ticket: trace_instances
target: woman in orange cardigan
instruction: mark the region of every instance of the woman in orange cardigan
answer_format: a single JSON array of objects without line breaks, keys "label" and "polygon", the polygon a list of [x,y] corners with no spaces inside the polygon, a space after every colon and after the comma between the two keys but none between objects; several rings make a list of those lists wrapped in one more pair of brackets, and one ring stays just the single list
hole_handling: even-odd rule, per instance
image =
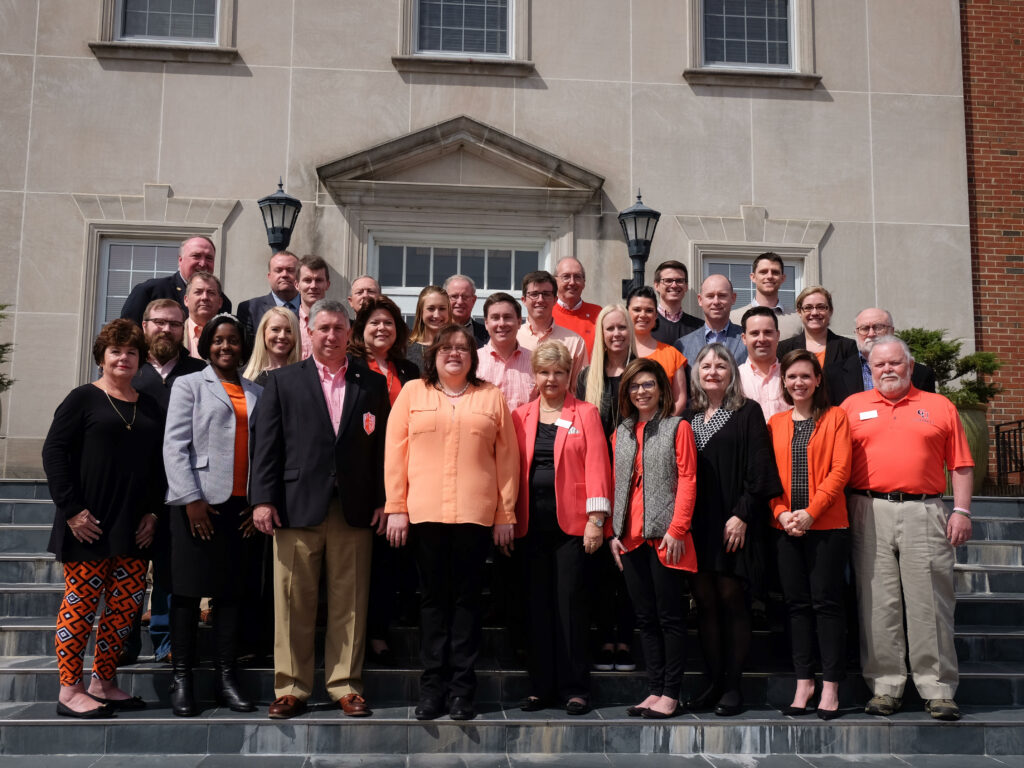
[{"label": "woman in orange cardigan", "polygon": [[777,557],[781,584],[788,608],[793,660],[798,683],[793,701],[783,712],[788,715],[809,714],[808,702],[814,694],[814,638],[816,629],[823,683],[816,715],[825,721],[838,717],[838,683],[842,676],[845,653],[844,573],[849,551],[848,520],[844,490],[851,472],[851,435],[845,411],[829,405],[817,356],[806,350],[795,350],[782,357],[781,372],[784,400],[794,408],[774,415],[768,425],[784,492],[772,501],[773,526],[777,529]]},{"label": "woman in orange cardigan", "polygon": [[590,710],[587,647],[589,621],[586,582],[586,556],[600,549],[606,519],[611,511],[611,473],[605,436],[598,408],[568,393],[573,357],[560,341],[541,342],[531,357],[539,397],[517,408],[511,415],[518,440],[521,467],[515,529],[518,553],[523,568],[528,612],[528,669],[532,694],[519,703],[522,711],[537,711],[556,701],[563,702],[568,715],[582,715]]}]

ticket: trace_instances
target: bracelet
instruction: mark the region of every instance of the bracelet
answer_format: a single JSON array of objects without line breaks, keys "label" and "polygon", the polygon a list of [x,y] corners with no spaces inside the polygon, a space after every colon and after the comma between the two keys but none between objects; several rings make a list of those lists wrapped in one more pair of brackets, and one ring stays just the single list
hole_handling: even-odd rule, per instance
[{"label": "bracelet", "polygon": [[959,507],[954,507],[953,513],[961,515],[970,519],[971,517],[971,513],[969,510]]}]

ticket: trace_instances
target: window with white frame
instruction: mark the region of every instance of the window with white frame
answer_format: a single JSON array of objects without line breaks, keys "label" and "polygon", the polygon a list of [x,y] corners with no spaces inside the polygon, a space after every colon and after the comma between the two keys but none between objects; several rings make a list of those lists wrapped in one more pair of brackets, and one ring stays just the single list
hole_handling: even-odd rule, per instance
[{"label": "window with white frame", "polygon": [[418,0],[415,4],[416,53],[421,53],[466,56],[510,57],[512,49],[512,7],[514,0]]},{"label": "window with white frame", "polygon": [[[729,278],[737,295],[734,307],[742,307],[754,302],[755,288],[750,278],[752,259],[745,256],[729,256],[725,254],[705,255],[702,264],[702,280],[713,274],[722,274]],[[804,286],[803,259],[784,258],[784,268],[785,280],[779,290],[779,300],[786,312],[795,311],[796,297]]]},{"label": "window with white frame", "polygon": [[134,286],[146,280],[171,274],[178,269],[178,253],[180,241],[105,239],[101,243],[97,278],[96,305],[94,335],[107,323],[119,317],[125,300]]},{"label": "window with white frame", "polygon": [[455,274],[463,274],[473,279],[476,285],[477,301],[473,313],[478,318],[482,317],[483,300],[492,293],[502,291],[518,296],[523,276],[529,272],[539,269],[543,258],[541,246],[529,246],[512,243],[490,244],[422,244],[384,240],[375,243],[375,262],[370,265],[371,272],[375,271],[383,293],[394,300],[405,316],[411,320],[420,290],[427,285],[442,285],[447,278]]},{"label": "window with white frame", "polygon": [[218,0],[120,0],[117,10],[117,39],[125,41],[148,41],[216,44],[218,29]]},{"label": "window with white frame", "polygon": [[701,19],[703,60],[705,66],[723,65],[733,67],[775,67],[785,69],[791,68],[790,42],[792,38],[790,4],[789,0],[703,0],[703,10]]}]

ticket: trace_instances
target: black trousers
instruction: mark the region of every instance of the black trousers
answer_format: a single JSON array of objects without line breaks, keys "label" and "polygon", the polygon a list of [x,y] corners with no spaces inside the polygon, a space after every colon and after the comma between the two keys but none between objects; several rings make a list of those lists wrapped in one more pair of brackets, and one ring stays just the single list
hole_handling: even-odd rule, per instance
[{"label": "black trousers", "polygon": [[605,545],[587,559],[588,577],[590,584],[596,584],[597,588],[591,598],[591,615],[597,629],[597,645],[613,643],[632,644],[635,625],[635,612],[626,587],[623,574],[615,564],[610,548]]},{"label": "black trousers", "polygon": [[846,654],[845,573],[849,558],[850,542],[848,529],[810,530],[800,537],[792,537],[780,531],[776,533],[776,548],[779,574],[784,597],[787,605],[794,668],[798,679],[809,679],[814,675],[815,634],[821,662],[823,680],[836,683],[843,677]]},{"label": "black trousers", "polygon": [[645,543],[622,557],[626,584],[634,607],[647,669],[649,694],[678,698],[685,665],[685,598],[686,572],[664,566],[659,560],[655,549]]},{"label": "black trousers", "polygon": [[367,624],[367,638],[386,641],[393,622],[400,596],[404,597],[415,593],[416,579],[411,554],[407,548],[392,548],[384,536],[374,535],[371,568]]},{"label": "black trousers", "polygon": [[420,697],[443,701],[445,695],[473,698],[476,690],[475,663],[479,654],[482,632],[481,584],[492,537],[492,528],[473,524],[420,523],[410,526],[410,539],[421,582],[421,659],[424,669],[421,676]]},{"label": "black trousers", "polygon": [[527,603],[528,627],[528,670],[531,684],[530,693],[544,699],[555,699],[564,702],[573,697],[589,698],[590,678],[587,649],[589,622],[587,597],[585,589],[586,555],[581,537],[568,535],[559,531],[531,531],[515,544],[521,558]]}]

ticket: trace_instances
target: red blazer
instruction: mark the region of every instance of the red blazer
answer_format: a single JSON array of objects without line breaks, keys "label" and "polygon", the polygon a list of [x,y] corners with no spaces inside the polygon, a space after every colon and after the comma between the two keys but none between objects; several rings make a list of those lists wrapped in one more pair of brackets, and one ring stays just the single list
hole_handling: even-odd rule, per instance
[{"label": "red blazer", "polygon": [[[590,513],[599,512],[607,515],[611,513],[612,482],[607,443],[598,408],[567,393],[559,418],[572,426],[557,428],[554,450],[556,507],[560,527],[567,535],[582,536]],[[520,481],[516,512],[515,537],[519,538],[527,534],[529,521],[529,479],[540,412],[540,399],[536,398],[514,410],[512,417],[520,452]]]}]

